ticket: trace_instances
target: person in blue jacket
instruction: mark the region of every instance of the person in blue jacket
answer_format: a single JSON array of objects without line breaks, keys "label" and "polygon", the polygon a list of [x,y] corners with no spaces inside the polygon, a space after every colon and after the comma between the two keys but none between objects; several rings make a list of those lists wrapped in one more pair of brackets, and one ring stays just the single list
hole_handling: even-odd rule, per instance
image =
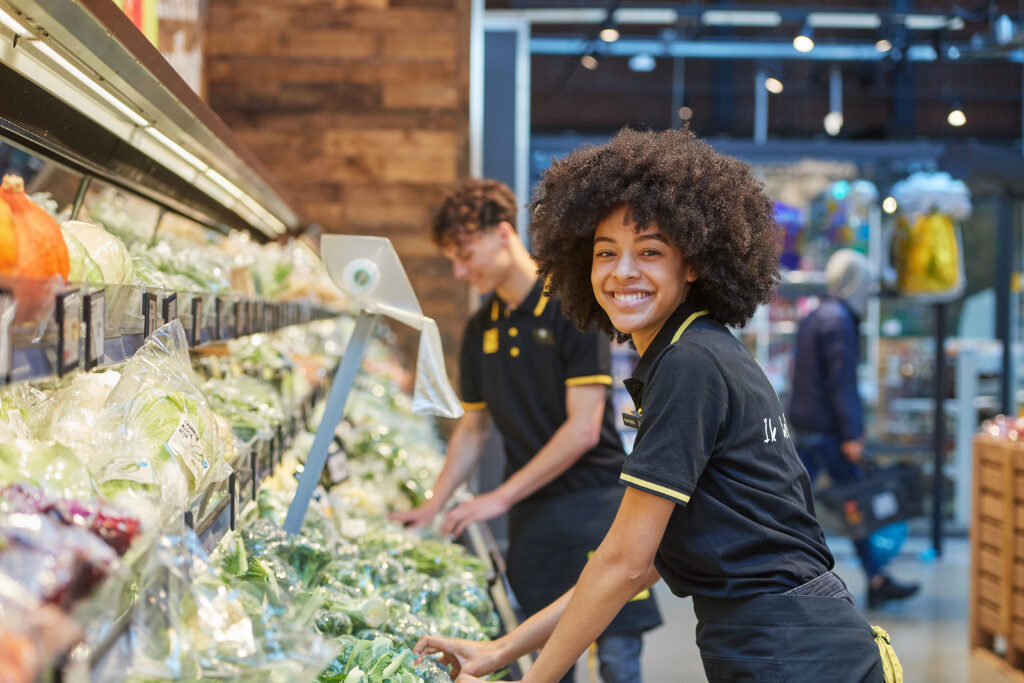
[{"label": "person in blue jacket", "polygon": [[[829,296],[801,322],[797,334],[793,364],[791,401],[787,412],[798,452],[813,482],[821,471],[827,472],[833,483],[841,485],[863,476],[864,413],[857,385],[857,369],[860,353],[858,325],[866,309],[868,297],[876,287],[876,276],[865,255],[850,249],[840,249],[831,256],[826,267],[826,284]],[[853,542],[868,581],[867,607],[874,608],[889,600],[905,599],[918,591],[917,584],[900,584],[883,573],[871,550],[869,535]]]}]

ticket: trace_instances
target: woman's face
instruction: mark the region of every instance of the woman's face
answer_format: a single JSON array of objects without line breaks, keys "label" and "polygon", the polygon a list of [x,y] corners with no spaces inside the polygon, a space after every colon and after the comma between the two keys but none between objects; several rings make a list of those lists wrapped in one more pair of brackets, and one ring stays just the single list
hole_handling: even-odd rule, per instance
[{"label": "woman's face", "polygon": [[662,235],[655,224],[649,224],[645,231],[637,234],[635,221],[626,219],[627,206],[616,208],[598,223],[594,236],[591,282],[597,302],[605,310],[616,330],[629,335],[642,355],[666,321],[687,296],[691,283],[696,280],[697,273],[685,263],[681,251]]}]

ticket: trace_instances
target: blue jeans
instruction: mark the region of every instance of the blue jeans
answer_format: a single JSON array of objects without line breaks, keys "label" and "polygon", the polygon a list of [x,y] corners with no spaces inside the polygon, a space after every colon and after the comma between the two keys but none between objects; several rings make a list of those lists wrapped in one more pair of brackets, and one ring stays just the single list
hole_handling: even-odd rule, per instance
[{"label": "blue jeans", "polygon": [[631,634],[607,635],[597,638],[600,677],[604,683],[642,683],[640,658],[642,649],[642,637],[640,633]]},{"label": "blue jeans", "polygon": [[[839,438],[833,435],[821,433],[796,434],[795,444],[797,452],[809,474],[812,487],[819,473],[824,470],[835,484],[845,484],[863,477],[864,473],[862,468],[849,461],[842,453]],[[881,569],[875,559],[870,546],[870,535],[852,542],[866,575],[870,579],[880,573]]]}]

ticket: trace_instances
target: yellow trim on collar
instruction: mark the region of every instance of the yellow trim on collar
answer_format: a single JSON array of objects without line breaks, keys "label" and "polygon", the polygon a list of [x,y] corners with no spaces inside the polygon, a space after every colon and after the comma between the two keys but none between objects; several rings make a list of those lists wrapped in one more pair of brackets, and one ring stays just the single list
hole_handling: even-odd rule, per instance
[{"label": "yellow trim on collar", "polygon": [[492,301],[490,317],[491,321],[494,322],[498,320],[499,314],[499,307],[497,299]]},{"label": "yellow trim on collar", "polygon": [[609,386],[614,382],[610,375],[591,375],[589,376],[584,376],[569,378],[565,381],[565,386],[575,386],[597,384]]},{"label": "yellow trim on collar", "polygon": [[464,410],[471,411],[478,411],[487,409],[487,402],[467,402],[463,401],[462,406]]},{"label": "yellow trim on collar", "polygon": [[709,314],[708,310],[705,309],[694,313],[689,316],[677,330],[673,336],[670,343],[675,343],[681,336],[693,321],[700,317]]},{"label": "yellow trim on collar", "polygon": [[690,496],[673,490],[669,488],[622,473],[624,474],[620,474],[620,479],[626,482],[630,483],[657,493],[661,493],[684,503],[690,502]]},{"label": "yellow trim on collar", "polygon": [[543,291],[533,311],[533,316],[538,317],[542,314],[546,307],[550,298],[549,294]]}]

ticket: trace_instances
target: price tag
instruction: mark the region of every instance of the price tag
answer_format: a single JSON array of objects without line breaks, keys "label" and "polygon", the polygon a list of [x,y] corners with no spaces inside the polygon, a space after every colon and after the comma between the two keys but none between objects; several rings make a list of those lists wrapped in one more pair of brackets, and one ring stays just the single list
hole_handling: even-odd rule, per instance
[{"label": "price tag", "polygon": [[177,318],[177,293],[172,293],[164,298],[162,305],[162,315],[164,323],[165,324],[169,323]]},{"label": "price tag", "polygon": [[245,318],[246,308],[245,302],[240,300],[235,302],[235,338],[246,335],[246,322]]},{"label": "price tag", "polygon": [[9,290],[0,289],[0,382],[9,383],[11,379],[13,351],[12,329],[15,311],[14,304],[14,299]]},{"label": "price tag", "polygon": [[89,370],[97,366],[103,357],[105,338],[105,293],[103,289],[85,295],[83,309],[85,320],[86,335],[85,356],[85,369]]},{"label": "price tag", "polygon": [[199,296],[194,296],[192,300],[192,307],[191,345],[196,346],[201,343],[202,315],[202,298]]},{"label": "price tag", "polygon": [[328,456],[326,463],[326,471],[332,486],[342,482],[349,477],[349,471],[347,459],[347,454],[342,449]]},{"label": "price tag", "polygon": [[82,311],[82,303],[80,291],[76,289],[57,295],[56,300],[56,313],[58,329],[57,362],[57,373],[61,376],[78,367],[80,358],[79,344],[81,337]]},{"label": "price tag", "polygon": [[157,302],[157,298],[155,294],[146,292],[143,296],[144,337],[148,337],[154,333],[158,328],[159,324]]},{"label": "price tag", "polygon": [[213,340],[219,340],[222,338],[224,303],[222,297],[215,297],[215,325],[213,333]]}]

